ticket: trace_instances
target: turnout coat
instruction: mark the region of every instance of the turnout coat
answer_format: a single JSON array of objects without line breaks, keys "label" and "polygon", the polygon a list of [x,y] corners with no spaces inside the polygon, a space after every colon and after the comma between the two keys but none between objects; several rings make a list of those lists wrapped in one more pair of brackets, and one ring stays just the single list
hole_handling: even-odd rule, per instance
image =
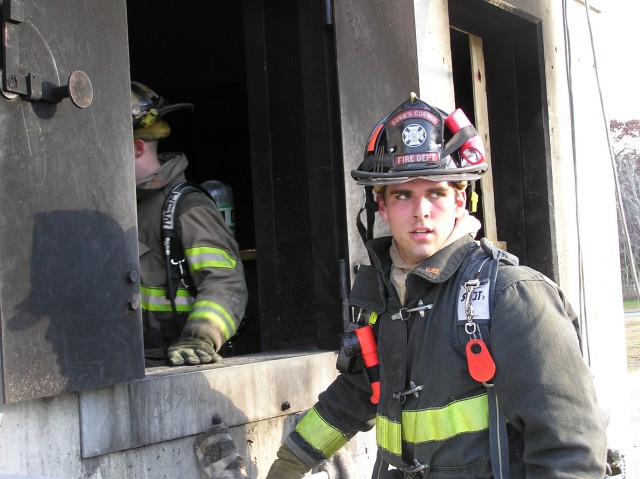
[{"label": "turnout coat", "polygon": [[[491,478],[488,402],[486,388],[470,376],[464,349],[465,339],[456,323],[456,307],[461,298],[461,266],[467,257],[479,247],[470,236],[465,236],[427,259],[410,272],[407,278],[405,308],[410,309],[420,305],[432,305],[430,309],[403,315],[404,319],[391,319],[403,307],[391,282],[390,237],[374,239],[367,244],[373,266],[358,272],[350,299],[350,305],[367,313],[377,338],[380,367],[380,400],[376,406],[370,399],[372,391],[365,374],[341,374],[319,398],[318,402],[303,418],[284,443],[311,468],[334,453],[359,431],[366,431],[375,425],[379,452],[386,461],[399,469],[418,468],[421,474],[412,477],[454,478]],[[606,452],[605,422],[597,404],[591,374],[582,357],[575,314],[556,285],[541,274],[526,267],[505,266],[499,268],[495,288],[495,306],[491,315],[490,350],[497,367],[494,379],[495,391],[507,419],[510,478],[603,478]]]},{"label": "turnout coat", "polygon": [[180,284],[176,298],[178,322],[174,318],[170,302],[167,298],[167,274],[161,234],[162,212],[165,198],[173,185],[185,181],[184,171],[189,162],[182,153],[167,153],[160,155],[162,167],[137,184],[138,235],[141,275],[141,298],[145,346],[145,357],[148,363],[155,360],[163,361],[168,347],[186,330],[211,339],[217,351],[234,335],[245,310],[248,294],[237,244],[226,224],[222,215],[210,199],[199,193],[186,195],[176,212],[178,233],[181,239],[189,269],[197,290],[195,298]]}]

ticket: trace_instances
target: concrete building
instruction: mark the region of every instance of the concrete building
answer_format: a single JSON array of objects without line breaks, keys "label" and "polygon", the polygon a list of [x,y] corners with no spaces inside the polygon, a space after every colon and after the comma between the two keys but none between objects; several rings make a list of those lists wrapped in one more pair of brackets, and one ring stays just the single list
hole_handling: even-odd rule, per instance
[{"label": "concrete building", "polygon": [[[363,196],[348,174],[361,161],[364,142],[377,119],[415,92],[426,101],[448,111],[460,105],[475,122],[486,143],[492,168],[481,184],[482,233],[559,283],[581,316],[586,341],[585,354],[611,413],[609,443],[626,451],[630,446],[630,422],[613,172],[592,51],[590,22],[597,37],[607,2],[568,0],[367,0],[200,2],[193,0],[86,0],[80,4],[71,0],[0,0],[4,35],[0,113],[0,248],[1,389],[0,420],[0,474],[64,479],[200,477],[193,442],[219,414],[230,428],[253,478],[264,478],[284,435],[333,378],[340,333],[350,314],[345,304],[355,265],[368,261],[354,222]],[[144,369],[138,296],[135,191],[131,145],[129,79],[148,84],[171,101],[196,103],[194,114],[176,114],[166,148],[183,150],[192,161],[188,173],[193,181],[222,180],[233,188],[236,233],[251,290],[246,326],[226,360],[213,366]],[[375,435],[357,435],[340,459],[367,478],[375,456]]]}]

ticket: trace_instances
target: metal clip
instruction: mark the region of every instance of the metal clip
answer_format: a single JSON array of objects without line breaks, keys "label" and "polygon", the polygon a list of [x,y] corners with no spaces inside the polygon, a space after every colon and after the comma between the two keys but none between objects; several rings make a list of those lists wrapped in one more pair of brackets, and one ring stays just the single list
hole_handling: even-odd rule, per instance
[{"label": "metal clip", "polygon": [[186,276],[185,270],[182,264],[186,262],[186,258],[184,258],[178,261],[171,259],[171,264],[175,266],[178,266],[180,274],[181,281],[184,287],[187,289],[188,285],[185,280]]},{"label": "metal clip", "polygon": [[416,385],[413,381],[409,381],[410,389],[392,394],[392,397],[402,404],[406,401],[406,396],[411,395],[417,398],[419,397],[419,391],[423,390],[423,385]]},{"label": "metal clip", "polygon": [[465,331],[470,337],[474,338],[477,330],[477,326],[473,320],[473,310],[472,301],[473,291],[479,286],[480,282],[478,279],[466,281],[464,285],[465,291],[465,311],[467,322],[465,325]]},{"label": "metal clip", "polygon": [[429,468],[429,464],[422,464],[416,459],[414,459],[414,465],[410,467],[404,469],[405,473],[410,474],[408,475],[416,474],[420,474],[420,476],[423,476],[423,471]]},{"label": "metal clip", "polygon": [[432,308],[434,304],[430,304],[424,305],[421,299],[418,302],[418,306],[414,308],[402,308],[396,313],[391,316],[391,320],[397,320],[399,319],[405,321],[409,319],[410,313],[415,312],[419,312],[421,317],[424,317],[425,315],[424,311]]}]

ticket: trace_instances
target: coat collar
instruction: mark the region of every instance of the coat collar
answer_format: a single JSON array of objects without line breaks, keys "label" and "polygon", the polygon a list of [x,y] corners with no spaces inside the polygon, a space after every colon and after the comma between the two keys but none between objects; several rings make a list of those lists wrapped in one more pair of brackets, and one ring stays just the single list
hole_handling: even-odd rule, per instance
[{"label": "coat collar", "polygon": [[[432,283],[441,283],[447,281],[460,267],[464,259],[471,250],[477,246],[471,235],[466,235],[437,252],[432,256],[422,262],[408,274],[421,277]],[[374,266],[382,272],[385,277],[390,273],[391,265],[391,261],[389,253],[389,249],[391,245],[392,238],[389,236],[386,237],[376,238],[366,243]]]}]

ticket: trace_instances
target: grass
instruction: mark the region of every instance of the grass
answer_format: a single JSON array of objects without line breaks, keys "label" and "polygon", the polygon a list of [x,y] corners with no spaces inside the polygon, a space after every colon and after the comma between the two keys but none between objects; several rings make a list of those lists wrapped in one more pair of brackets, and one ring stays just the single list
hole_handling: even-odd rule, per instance
[{"label": "grass", "polygon": [[626,319],[626,333],[627,353],[628,371],[632,372],[640,369],[640,318],[636,317],[635,319]]},{"label": "grass", "polygon": [[[625,330],[628,368],[629,373],[640,369],[640,316],[634,316],[627,316],[625,323]],[[625,299],[623,305],[625,311],[636,311],[640,310],[640,300],[636,299]]]}]

